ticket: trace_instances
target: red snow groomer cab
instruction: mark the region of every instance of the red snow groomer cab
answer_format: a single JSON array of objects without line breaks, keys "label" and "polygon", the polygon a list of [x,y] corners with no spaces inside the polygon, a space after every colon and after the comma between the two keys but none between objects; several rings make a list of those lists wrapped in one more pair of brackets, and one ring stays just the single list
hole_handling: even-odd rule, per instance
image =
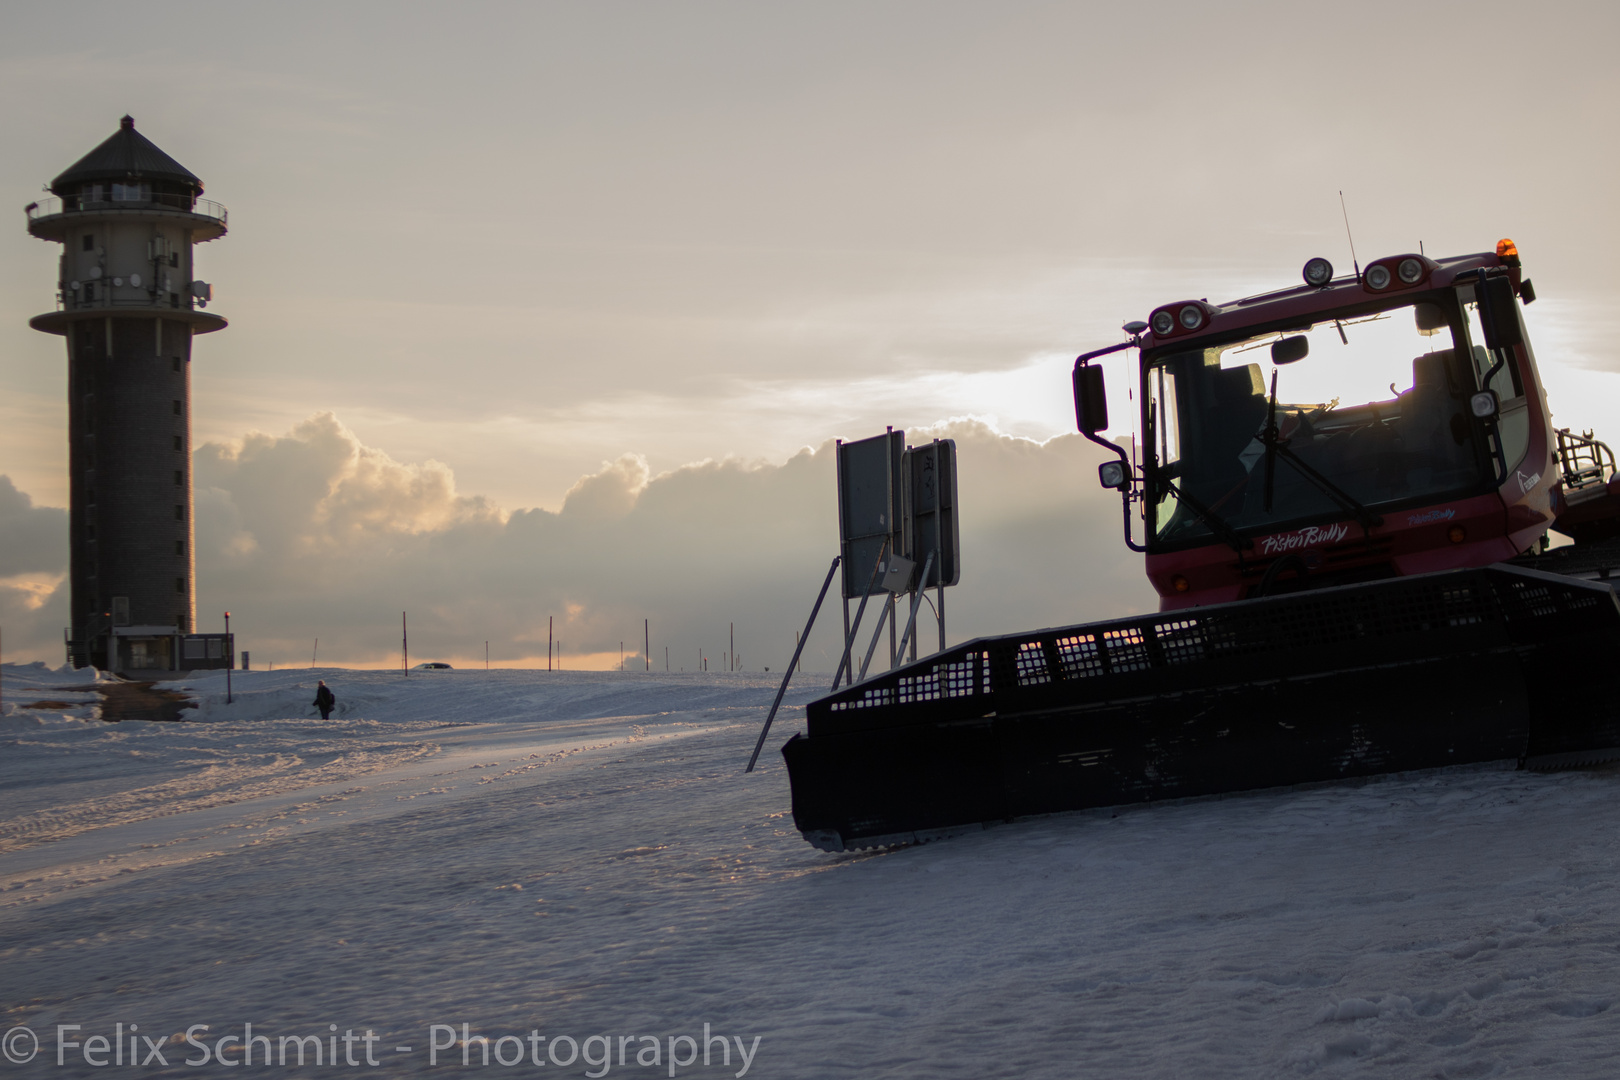
[{"label": "red snow groomer cab", "polygon": [[1324,258],[1306,263],[1304,285],[1219,305],[1192,299],[1155,308],[1147,323],[1128,324],[1129,342],[1081,356],[1074,373],[1081,430],[1095,439],[1106,418],[1096,357],[1124,348],[1140,349],[1141,427],[1139,470],[1112,444],[1122,461],[1102,466],[1102,481],[1139,505],[1143,539],[1126,541],[1146,554],[1146,570],[1165,610],[1501,562],[1537,546],[1567,507],[1559,451],[1571,462],[1583,451],[1599,460],[1598,475],[1573,478],[1589,491],[1585,513],[1595,520],[1616,517],[1601,461],[1606,447],[1555,430],[1517,303],[1535,299],[1512,240],[1502,240],[1496,252],[1439,259],[1409,253],[1378,259],[1356,276],[1337,277]]},{"label": "red snow groomer cab", "polygon": [[[1326,259],[1309,260],[1301,286],[1220,305],[1192,299],[1164,305],[1124,327],[1128,340],[1078,357],[1072,379],[1080,430],[1118,457],[1098,469],[1103,485],[1121,491],[1126,543],[1146,555],[1146,572],[1161,596],[1160,613],[971,640],[808,703],[804,730],[785,744],[796,825],[812,844],[832,851],[923,839],[972,825],[1043,813],[1502,760],[1543,770],[1620,758],[1620,702],[1602,680],[1568,674],[1606,670],[1620,650],[1620,603],[1606,581],[1620,561],[1620,507],[1612,453],[1597,440],[1554,428],[1519,308],[1535,298],[1511,240],[1493,252],[1436,260],[1419,253],[1386,257],[1338,279]],[[1137,348],[1141,408],[1135,456],[1109,440],[1101,356]],[[1576,543],[1538,554],[1549,527]]]}]

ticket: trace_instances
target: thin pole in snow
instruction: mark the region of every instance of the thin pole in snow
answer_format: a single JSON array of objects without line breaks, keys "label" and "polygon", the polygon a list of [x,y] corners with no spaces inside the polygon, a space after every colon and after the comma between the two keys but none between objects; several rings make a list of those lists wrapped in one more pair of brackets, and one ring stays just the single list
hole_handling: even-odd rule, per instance
[{"label": "thin pole in snow", "polygon": [[670,669],[669,651],[668,646],[665,647],[666,661],[666,673],[668,673]]},{"label": "thin pole in snow", "polygon": [[408,676],[409,667],[408,664],[408,629],[406,617],[406,613],[402,611],[402,671],[407,678]]},{"label": "thin pole in snow", "polygon": [[620,643],[621,663],[621,672],[625,672],[624,644],[622,639]]},{"label": "thin pole in snow", "polygon": [[316,664],[316,659],[318,652],[318,636],[314,640],[314,646],[312,650],[311,668],[314,668]]},{"label": "thin pole in snow", "polygon": [[548,616],[548,672],[552,670],[552,661],[554,642],[554,616]]},{"label": "thin pole in snow", "polygon": [[736,667],[735,640],[734,622],[730,623],[730,651],[728,663],[728,670],[734,671]]},{"label": "thin pole in snow", "polygon": [[223,651],[227,660],[227,704],[233,703],[232,686],[232,669],[234,665],[234,650],[229,628],[230,618],[230,612],[224,612],[225,638]]},{"label": "thin pole in snow", "polygon": [[486,670],[489,670],[489,643],[486,639],[485,645],[486,657]]},{"label": "thin pole in snow", "polygon": [[650,672],[650,620],[644,618],[644,664],[645,670]]}]

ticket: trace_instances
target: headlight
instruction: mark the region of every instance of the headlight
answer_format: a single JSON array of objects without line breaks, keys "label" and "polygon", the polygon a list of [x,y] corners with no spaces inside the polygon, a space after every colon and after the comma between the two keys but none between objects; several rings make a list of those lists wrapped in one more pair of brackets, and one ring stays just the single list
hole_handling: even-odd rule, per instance
[{"label": "headlight", "polygon": [[1406,258],[1399,263],[1397,269],[1397,275],[1402,282],[1409,285],[1414,284],[1420,280],[1423,275],[1424,269],[1423,264],[1416,258]]},{"label": "headlight", "polygon": [[1098,473],[1101,486],[1113,489],[1122,489],[1127,486],[1128,480],[1127,471],[1124,463],[1117,461],[1108,461],[1099,466]]},{"label": "headlight", "polygon": [[1390,284],[1391,276],[1388,268],[1380,265],[1374,265],[1368,269],[1365,275],[1366,284],[1374,290],[1382,290]]},{"label": "headlight", "polygon": [[1496,415],[1498,410],[1498,400],[1495,391],[1485,390],[1472,395],[1470,399],[1470,408],[1474,416],[1481,419],[1488,419]]},{"label": "headlight", "polygon": [[1332,264],[1326,258],[1316,257],[1311,259],[1305,264],[1303,272],[1304,279],[1308,285],[1315,287],[1321,287],[1326,285],[1331,281],[1333,272]]},{"label": "headlight", "polygon": [[1179,320],[1182,326],[1187,329],[1195,329],[1202,323],[1204,316],[1202,309],[1195,305],[1189,304],[1180,309]]},{"label": "headlight", "polygon": [[1159,311],[1152,316],[1152,327],[1155,333],[1160,336],[1168,335],[1174,329],[1175,321],[1171,313],[1167,311]]}]

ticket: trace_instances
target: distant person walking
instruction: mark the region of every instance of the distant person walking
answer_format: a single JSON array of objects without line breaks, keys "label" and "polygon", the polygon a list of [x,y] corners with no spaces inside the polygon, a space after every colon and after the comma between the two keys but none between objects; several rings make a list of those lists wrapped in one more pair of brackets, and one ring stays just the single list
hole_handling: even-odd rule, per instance
[{"label": "distant person walking", "polygon": [[322,679],[319,683],[313,704],[319,709],[323,720],[329,719],[330,714],[335,705],[335,695]]}]

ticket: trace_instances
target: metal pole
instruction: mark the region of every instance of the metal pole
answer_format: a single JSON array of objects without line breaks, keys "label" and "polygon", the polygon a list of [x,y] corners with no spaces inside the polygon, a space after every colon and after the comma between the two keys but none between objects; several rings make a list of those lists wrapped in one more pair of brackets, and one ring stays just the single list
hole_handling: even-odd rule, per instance
[{"label": "metal pole", "polygon": [[[840,673],[851,666],[851,658],[847,643],[853,640],[850,623],[849,597],[842,597],[844,639],[847,645],[842,652],[839,669]],[[836,679],[832,689],[836,691],[838,687]]]},{"label": "metal pole", "polygon": [[552,671],[552,660],[554,644],[554,616],[548,616],[548,672]]},{"label": "metal pole", "polygon": [[234,665],[234,652],[229,628],[230,614],[227,610],[224,614],[225,632],[224,650],[227,661],[227,704],[233,703],[232,682],[232,669]]},{"label": "metal pole", "polygon": [[[866,676],[867,670],[874,655],[884,627],[885,622],[893,609],[893,594],[887,594],[888,600],[884,604],[879,617],[879,621],[861,666],[859,674],[855,681],[862,681]],[[893,629],[891,623],[891,643],[893,640]],[[891,668],[893,655],[891,644]]]},{"label": "metal pole", "polygon": [[489,642],[486,640],[485,644],[486,648],[486,670],[489,670],[490,663],[489,660]]},{"label": "metal pole", "polygon": [[402,670],[404,675],[408,677],[409,668],[408,663],[408,628],[406,620],[406,613],[402,611]]},{"label": "metal pole", "polygon": [[[910,614],[904,635],[900,638],[902,652],[909,638],[914,651],[916,642],[913,635],[918,609],[925,590],[920,588],[914,592],[910,607]],[[923,573],[925,578],[934,560],[934,553],[930,552],[925,562]]]},{"label": "metal pole", "polygon": [[[874,563],[871,576],[856,612],[853,626],[846,629],[845,640],[839,667],[836,672],[832,690],[836,691],[846,671],[850,672],[850,686],[854,683],[852,650],[867,603],[878,578],[879,572],[888,551],[889,542],[886,538]],[[847,621],[847,602],[846,604],[846,623]]]},{"label": "metal pole", "polygon": [[316,658],[318,654],[318,637],[316,637],[314,641],[314,645],[312,649],[312,653],[311,668],[313,669],[316,665]]},{"label": "metal pole", "polygon": [[830,585],[841,561],[841,556],[835,556],[808,619],[803,633],[799,636],[794,653],[765,722],[745,772],[752,772],[768,732],[787,689],[795,666],[799,663],[803,648]]},{"label": "metal pole", "polygon": [[942,529],[943,531],[943,495],[947,488],[943,459],[938,448],[939,439],[935,438],[936,473],[935,488],[936,509],[935,520],[935,550],[940,553],[937,593],[938,607],[936,612],[939,632],[939,651],[943,652],[946,647],[943,592],[944,586],[943,576],[944,567]]},{"label": "metal pole", "polygon": [[730,630],[729,642],[730,652],[728,662],[728,671],[736,671],[735,641],[734,622],[729,624]]},{"label": "metal pole", "polygon": [[650,620],[644,618],[644,670],[650,672]]},{"label": "metal pole", "polygon": [[[895,500],[895,482],[893,425],[886,427],[887,436],[885,441],[886,467],[885,471],[887,498],[886,508],[891,537],[895,537],[902,525],[903,511],[896,513]],[[889,669],[893,669],[895,665],[895,621],[893,617],[894,594],[889,593],[883,615],[888,616],[890,632],[889,653]],[[901,550],[905,539],[902,532],[894,542],[893,549],[898,556],[904,557],[910,553]],[[861,677],[863,680],[871,654],[869,649],[867,660],[862,666]]]},{"label": "metal pole", "polygon": [[897,655],[896,639],[897,627],[897,617],[894,613],[897,601],[896,595],[892,593],[888,596],[887,611],[890,616],[889,623],[890,640],[889,645],[889,669],[893,670],[896,665]]}]

